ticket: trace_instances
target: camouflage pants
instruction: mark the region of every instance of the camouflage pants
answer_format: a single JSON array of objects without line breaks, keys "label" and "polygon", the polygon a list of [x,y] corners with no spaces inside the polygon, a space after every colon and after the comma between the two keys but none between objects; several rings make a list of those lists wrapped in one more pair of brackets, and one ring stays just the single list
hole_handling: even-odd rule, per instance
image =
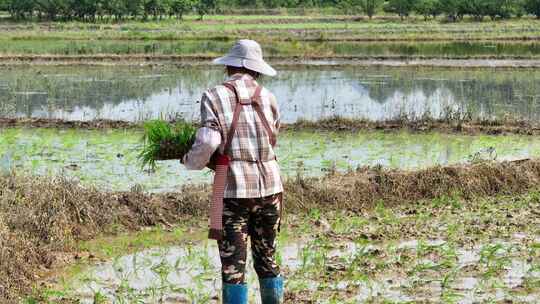
[{"label": "camouflage pants", "polygon": [[245,280],[245,275],[247,252],[247,240],[249,235],[251,242],[251,246],[255,269],[259,278],[270,278],[278,276],[280,271],[275,259],[275,241],[280,219],[281,197],[279,194],[264,198],[250,199],[224,199],[223,221],[224,225],[224,239],[218,242],[222,267],[222,274],[223,282],[230,284],[243,284]]}]

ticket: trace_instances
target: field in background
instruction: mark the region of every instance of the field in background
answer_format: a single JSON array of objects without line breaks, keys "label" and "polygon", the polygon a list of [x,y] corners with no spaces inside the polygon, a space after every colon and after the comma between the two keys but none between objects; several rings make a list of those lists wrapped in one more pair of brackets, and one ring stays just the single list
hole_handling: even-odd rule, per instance
[{"label": "field in background", "polygon": [[[213,15],[201,21],[190,15],[183,21],[168,19],[160,21],[123,21],[118,23],[54,22],[0,22],[0,64],[24,63],[47,64],[103,64],[122,61],[132,64],[143,63],[207,63],[212,58],[224,53],[236,39],[248,38],[257,40],[263,45],[266,57],[274,63],[296,64],[309,59],[322,60],[329,59],[370,61],[356,64],[375,64],[371,61],[428,60],[468,59],[491,60],[519,60],[511,63],[499,62],[508,66],[537,66],[538,62],[531,62],[540,58],[540,21],[532,18],[477,22],[469,21],[449,23],[438,20],[425,21],[421,18],[412,18],[402,21],[391,18],[376,18],[372,20],[350,16],[249,16],[235,16]],[[460,63],[448,63],[445,65],[460,65]],[[428,61],[425,65],[437,65]]]},{"label": "field in background", "polygon": [[210,16],[202,21],[191,18],[181,22],[173,19],[154,22],[124,21],[117,23],[53,22],[4,22],[0,23],[1,40],[18,40],[46,39],[59,40],[96,39],[143,40],[182,40],[189,39],[206,40],[210,39],[233,40],[243,36],[266,41],[303,41],[307,40],[324,41],[335,41],[354,40],[358,41],[449,40],[493,40],[502,39],[525,40],[536,40],[540,38],[540,21],[532,18],[477,22],[470,21],[455,23],[449,23],[436,20],[408,19],[404,21],[381,19],[368,20],[345,16]]}]

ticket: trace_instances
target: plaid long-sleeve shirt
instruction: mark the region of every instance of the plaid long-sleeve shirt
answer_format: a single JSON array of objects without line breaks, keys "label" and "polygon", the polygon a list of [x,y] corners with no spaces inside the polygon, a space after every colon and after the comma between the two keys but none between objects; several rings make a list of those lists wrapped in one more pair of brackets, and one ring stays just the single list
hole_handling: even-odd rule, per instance
[{"label": "plaid long-sleeve shirt", "polygon": [[[238,121],[236,132],[231,143],[230,151],[224,151],[225,142],[232,123],[234,110],[237,105],[234,92],[222,85],[218,85],[204,93],[201,102],[201,120],[202,126],[197,135],[197,139],[191,150],[184,159],[184,163],[188,169],[200,169],[205,166],[213,153],[219,148],[221,153],[225,153],[231,157],[231,161],[224,198],[260,198],[283,192],[283,188],[279,168],[270,139],[258,115],[251,106],[244,106]],[[271,92],[264,88],[262,88],[260,102],[264,114],[275,134],[279,132],[280,120],[279,111],[276,99]],[[234,74],[227,81],[236,87],[240,99],[249,100],[253,95],[258,84],[249,74]]]}]

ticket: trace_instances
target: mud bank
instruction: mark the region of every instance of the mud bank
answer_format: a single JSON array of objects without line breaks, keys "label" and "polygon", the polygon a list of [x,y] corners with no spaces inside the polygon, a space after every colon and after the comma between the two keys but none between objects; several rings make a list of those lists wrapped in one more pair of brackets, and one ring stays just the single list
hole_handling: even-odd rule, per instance
[{"label": "mud bank", "polygon": [[[176,193],[150,195],[134,190],[130,192],[106,193],[94,188],[86,188],[62,178],[44,178],[11,174],[0,177],[0,295],[4,303],[17,302],[21,296],[31,293],[33,283],[40,278],[39,274],[62,263],[58,257],[73,250],[77,241],[92,239],[98,235],[137,230],[143,227],[159,225],[171,226],[187,218],[205,218],[210,190],[208,186],[189,186]],[[387,170],[380,168],[361,168],[347,174],[331,174],[323,178],[304,178],[300,176],[286,182],[286,214],[304,213],[315,207],[321,210],[341,210],[355,213],[368,210],[381,202],[388,206],[397,206],[440,197],[457,196],[467,200],[504,194],[519,194],[537,188],[540,183],[540,160],[524,160],[512,162],[495,163],[487,162],[465,166],[438,167],[417,171]]]},{"label": "mud bank", "polygon": [[[387,131],[398,130],[407,130],[415,132],[420,132],[435,131],[447,133],[476,134],[503,135],[503,134],[540,135],[540,126],[531,122],[514,120],[510,119],[502,121],[444,120],[431,120],[433,119],[411,121],[407,119],[376,122],[335,117],[335,118],[324,119],[317,121],[310,121],[302,120],[292,124],[282,124],[283,130],[345,131],[351,132],[362,130],[383,130]],[[0,118],[0,128],[26,127],[29,128],[60,128],[65,129],[74,128],[95,130],[96,129],[137,129],[141,128],[141,123],[137,123],[125,121],[109,120],[69,121],[58,119],[28,118]]]},{"label": "mud bank", "polygon": [[[540,67],[540,60],[533,57],[519,56],[458,56],[447,58],[439,56],[324,56],[303,55],[305,56],[269,56],[268,60],[278,67],[297,66],[327,66],[344,67],[349,66],[368,67],[372,66],[403,67],[430,67],[453,68],[535,68]],[[0,66],[33,65],[56,65],[107,66],[111,65],[136,66],[153,65],[157,66],[161,65],[194,66],[210,66],[211,60],[217,56],[193,55],[120,55],[104,54],[101,55],[0,55]]]}]

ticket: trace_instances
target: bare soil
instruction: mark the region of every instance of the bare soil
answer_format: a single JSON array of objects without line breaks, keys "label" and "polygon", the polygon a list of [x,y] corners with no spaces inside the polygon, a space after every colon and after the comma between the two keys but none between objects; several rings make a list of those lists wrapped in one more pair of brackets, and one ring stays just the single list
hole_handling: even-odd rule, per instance
[{"label": "bare soil", "polygon": [[[440,56],[402,56],[398,55],[372,56],[367,55],[351,56],[334,56],[310,54],[305,54],[301,56],[268,56],[268,60],[277,66],[325,65],[330,66],[377,66],[400,67],[432,67],[455,68],[535,68],[540,67],[540,59],[520,55],[494,56],[490,55],[466,56],[454,56],[447,58],[440,58]],[[35,54],[25,55],[5,55],[0,55],[0,66],[33,65],[88,65],[92,66],[121,65],[129,66],[138,65],[168,65],[175,64],[179,66],[187,65],[192,66],[196,65],[203,66],[210,65],[211,61],[216,56],[206,55],[163,55],[149,54],[127,55],[100,54],[96,55],[39,55]]]}]

